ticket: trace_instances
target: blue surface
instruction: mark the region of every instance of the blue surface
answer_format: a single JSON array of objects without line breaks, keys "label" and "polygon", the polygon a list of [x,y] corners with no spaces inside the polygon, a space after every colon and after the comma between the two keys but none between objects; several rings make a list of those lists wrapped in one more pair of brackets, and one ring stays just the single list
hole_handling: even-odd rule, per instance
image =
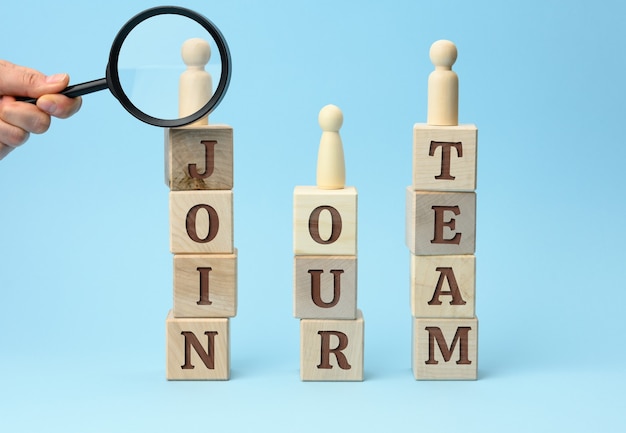
[{"label": "blue surface", "polygon": [[[179,3],[207,15],[226,35],[233,57],[232,87],[210,121],[235,127],[235,244],[239,250],[239,311],[232,323],[232,379],[228,382],[166,382],[164,319],[172,303],[172,264],[168,241],[168,191],[163,182],[162,131],[133,119],[106,91],[85,97],[82,111],[70,120],[53,122],[50,132],[32,139],[0,163],[0,430],[13,432],[250,431],[272,426],[273,431],[383,431],[417,430],[483,432],[624,431],[625,330],[623,162],[626,156],[623,132],[626,37],[622,21],[626,11],[621,2],[528,1],[511,3],[442,1],[324,2],[187,1]],[[412,124],[426,120],[426,79],[432,67],[428,58],[430,44],[440,38],[454,40],[460,53],[455,68],[460,78],[460,121],[479,127],[477,271],[477,315],[480,321],[478,382],[415,382],[410,371],[409,253],[404,243],[404,188],[411,183]],[[299,379],[299,326],[292,314],[292,187],[313,184],[320,132],[316,113],[329,102],[342,107],[345,119],[342,131],[349,183],[359,190],[359,305],[366,318],[364,383],[301,383]],[[75,82],[103,77],[110,43],[127,18],[156,3],[137,1],[111,5],[58,1],[3,4],[2,58],[52,73],[67,71]]]}]

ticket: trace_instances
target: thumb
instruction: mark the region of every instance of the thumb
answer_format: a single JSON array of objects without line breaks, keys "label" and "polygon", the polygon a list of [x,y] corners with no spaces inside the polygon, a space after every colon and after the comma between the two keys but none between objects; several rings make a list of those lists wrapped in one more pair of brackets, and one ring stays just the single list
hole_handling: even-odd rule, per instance
[{"label": "thumb", "polygon": [[47,76],[36,70],[29,68],[12,64],[12,63],[0,60],[0,95],[19,96],[24,96],[37,98],[45,94],[51,94],[58,93],[64,89],[69,84],[69,76],[66,74],[58,74]]}]

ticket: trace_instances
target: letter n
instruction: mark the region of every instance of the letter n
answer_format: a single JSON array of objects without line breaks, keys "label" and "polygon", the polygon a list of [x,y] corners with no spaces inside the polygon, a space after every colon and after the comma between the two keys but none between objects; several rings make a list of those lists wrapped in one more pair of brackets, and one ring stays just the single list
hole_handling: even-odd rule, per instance
[{"label": "letter n", "polygon": [[219,332],[213,331],[208,331],[204,332],[208,340],[207,350],[205,351],[202,345],[194,333],[189,331],[182,331],[181,333],[185,339],[184,364],[180,367],[183,369],[194,369],[195,367],[191,362],[191,349],[193,348],[203,362],[207,369],[214,369],[214,359],[215,355],[214,338]]}]

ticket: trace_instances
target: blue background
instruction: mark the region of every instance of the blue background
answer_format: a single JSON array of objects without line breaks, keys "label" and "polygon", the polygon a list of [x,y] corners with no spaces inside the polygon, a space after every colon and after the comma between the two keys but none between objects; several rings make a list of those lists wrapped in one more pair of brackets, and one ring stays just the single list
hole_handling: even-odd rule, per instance
[{"label": "blue background", "polygon": [[[4,431],[90,432],[258,430],[317,432],[323,429],[359,431],[623,431],[626,377],[624,253],[624,75],[626,44],[623,22],[626,11],[621,2],[549,1],[367,1],[360,2],[188,1],[178,3],[203,13],[218,25],[230,43],[234,72],[228,94],[210,121],[235,127],[235,244],[239,251],[239,311],[231,323],[232,380],[225,382],[166,382],[164,319],[172,304],[171,261],[168,239],[168,191],[163,181],[163,131],[134,120],[107,91],[85,97],[82,111],[67,121],[54,121],[49,133],[32,139],[0,163],[0,428]],[[409,253],[404,243],[404,188],[411,183],[412,125],[426,120],[426,79],[432,68],[427,54],[431,43],[442,38],[456,42],[460,54],[454,68],[460,77],[460,121],[479,127],[477,271],[477,315],[480,321],[478,382],[415,382],[410,369]],[[345,120],[341,131],[346,156],[347,182],[359,190],[359,301],[366,323],[364,383],[302,383],[299,379],[299,324],[292,316],[292,192],[295,185],[314,185],[318,138],[317,111],[330,102],[342,108]],[[102,77],[114,35],[133,14],[158,3],[138,1],[109,4],[61,0],[3,3],[1,57],[48,73],[69,72],[74,83]]]}]

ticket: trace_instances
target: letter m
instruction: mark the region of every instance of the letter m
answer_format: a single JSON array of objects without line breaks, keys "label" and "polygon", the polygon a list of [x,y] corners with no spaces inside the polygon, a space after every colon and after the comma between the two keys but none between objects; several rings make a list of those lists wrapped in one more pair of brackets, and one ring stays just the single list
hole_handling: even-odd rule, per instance
[{"label": "letter m", "polygon": [[472,327],[458,327],[450,345],[448,346],[440,327],[425,327],[425,329],[429,334],[429,341],[428,345],[429,349],[429,356],[425,364],[430,365],[435,365],[439,363],[435,358],[435,341],[445,362],[449,362],[451,359],[457,345],[459,346],[459,358],[455,363],[459,365],[467,365],[472,364],[468,357],[469,332]]}]

